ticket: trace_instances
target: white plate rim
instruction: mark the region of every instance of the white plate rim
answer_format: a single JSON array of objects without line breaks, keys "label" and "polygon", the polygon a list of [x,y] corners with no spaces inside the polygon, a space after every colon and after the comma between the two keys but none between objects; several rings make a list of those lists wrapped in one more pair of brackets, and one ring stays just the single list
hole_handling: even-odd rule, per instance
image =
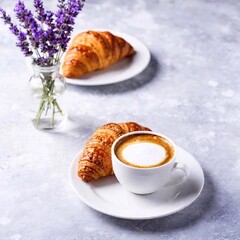
[{"label": "white plate rim", "polygon": [[78,152],[74,158],[70,165],[69,172],[69,179],[71,187],[83,203],[84,203],[89,207],[103,214],[118,218],[132,220],[146,220],[160,218],[168,216],[178,212],[184,209],[192,204],[200,195],[203,189],[205,183],[205,179],[203,170],[201,166],[194,156],[192,156],[189,152],[182,148],[178,146],[176,147],[181,150],[182,150],[186,153],[190,154],[193,158],[198,166],[198,168],[201,173],[202,179],[202,183],[201,187],[198,192],[187,204],[182,207],[177,209],[174,211],[169,212],[166,214],[157,214],[150,216],[139,217],[125,216],[121,216],[112,212],[110,212],[105,209],[101,209],[88,202],[76,189],[73,182],[72,175],[72,170],[74,167],[74,165],[79,158],[79,154],[80,155],[82,151]]},{"label": "white plate rim", "polygon": [[[142,64],[141,68],[138,68],[138,70],[134,72],[127,77],[123,78],[119,78],[114,80],[109,81],[109,80],[105,82],[99,81],[99,83],[93,82],[91,82],[91,79],[83,80],[73,79],[69,78],[65,78],[66,82],[69,84],[83,86],[95,86],[108,85],[117,83],[129,80],[144,71],[149,64],[150,63],[151,55],[149,50],[145,44],[135,37],[129,34],[120,31],[108,29],[90,29],[93,31],[108,31],[115,35],[116,35],[123,38],[130,43],[133,47],[137,45],[133,43],[137,43],[138,46],[141,46],[141,53],[138,54],[144,54],[144,62],[142,62]],[[82,30],[81,32],[88,31],[86,30]],[[64,59],[64,56],[61,58]],[[73,34],[76,35],[76,34],[77,33]],[[103,70],[98,70],[101,71]]]}]

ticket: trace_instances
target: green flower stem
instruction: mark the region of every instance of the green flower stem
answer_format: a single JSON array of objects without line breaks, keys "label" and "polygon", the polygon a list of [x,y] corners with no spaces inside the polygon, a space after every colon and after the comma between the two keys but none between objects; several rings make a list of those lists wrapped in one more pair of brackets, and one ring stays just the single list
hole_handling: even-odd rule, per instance
[{"label": "green flower stem", "polygon": [[52,108],[51,127],[54,127],[55,115],[57,112],[56,113],[56,108],[61,115],[63,115],[63,113],[54,95],[54,90],[55,84],[54,86],[55,80],[50,77],[48,80],[47,76],[42,76],[44,77],[41,77],[43,85],[43,91],[42,96],[37,114],[35,118],[35,125],[38,126],[41,120],[42,115],[45,110],[45,116],[47,116],[49,110]]},{"label": "green flower stem", "polygon": [[37,127],[38,126],[40,121],[41,116],[44,109],[45,104],[45,100],[43,98],[40,103],[39,109],[35,119],[35,123]]},{"label": "green flower stem", "polygon": [[54,126],[54,121],[55,109],[55,105],[53,105],[52,118],[51,124],[53,128]]},{"label": "green flower stem", "polygon": [[45,112],[45,116],[47,116],[47,114],[50,107],[51,109],[51,107],[50,103],[51,104],[48,100],[47,104],[47,108]]},{"label": "green flower stem", "polygon": [[54,106],[55,104],[60,114],[63,115],[63,113],[59,105],[56,100],[55,98],[53,102],[54,104]]}]

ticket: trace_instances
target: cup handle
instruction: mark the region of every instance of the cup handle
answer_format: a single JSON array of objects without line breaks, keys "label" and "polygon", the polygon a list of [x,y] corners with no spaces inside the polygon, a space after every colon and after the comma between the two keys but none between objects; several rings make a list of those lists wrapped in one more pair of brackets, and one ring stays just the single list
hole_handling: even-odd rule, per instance
[{"label": "cup handle", "polygon": [[171,181],[171,180],[164,185],[164,187],[168,187],[178,185],[184,183],[188,178],[190,174],[190,172],[188,166],[186,164],[178,162],[176,162],[173,167],[172,172],[173,172],[177,170],[181,170],[184,174],[184,175],[176,179]]}]

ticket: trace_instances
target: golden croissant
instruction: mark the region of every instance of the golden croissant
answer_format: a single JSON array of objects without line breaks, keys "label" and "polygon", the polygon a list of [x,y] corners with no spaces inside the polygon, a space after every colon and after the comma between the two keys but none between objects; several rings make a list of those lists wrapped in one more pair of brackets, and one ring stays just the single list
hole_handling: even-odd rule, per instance
[{"label": "golden croissant", "polygon": [[133,122],[128,122],[126,123],[122,123],[118,124],[114,123],[109,123],[97,129],[91,137],[87,142],[80,157],[78,164],[78,176],[86,182],[90,182],[90,181],[99,179],[99,178],[113,174],[112,164],[111,157],[111,147],[113,143],[117,138],[126,133],[136,131],[151,131],[151,130]]},{"label": "golden croissant", "polygon": [[69,47],[66,53],[63,63],[62,67],[62,71],[64,76],[70,78],[77,78],[86,73],[105,68],[126,57],[133,55],[135,52],[132,46],[122,38],[114,35],[109,32],[102,32],[88,31],[79,34],[74,38]]}]

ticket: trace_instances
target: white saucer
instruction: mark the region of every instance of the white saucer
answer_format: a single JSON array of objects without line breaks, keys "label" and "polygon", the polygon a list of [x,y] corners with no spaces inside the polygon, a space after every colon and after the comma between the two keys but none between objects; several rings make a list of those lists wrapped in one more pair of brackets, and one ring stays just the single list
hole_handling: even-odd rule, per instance
[{"label": "white saucer", "polygon": [[114,176],[106,177],[89,184],[82,181],[77,174],[77,166],[79,157],[79,153],[73,161],[70,167],[70,181],[74,190],[83,202],[92,208],[102,213],[116,217],[127,219],[150,219],[162,217],[175,213],[183,209],[195,201],[201,192],[204,184],[204,175],[201,167],[195,158],[189,153],[178,146],[177,152],[178,156],[177,161],[182,162],[188,165],[190,171],[190,175],[187,181],[180,185],[161,189],[157,192],[147,195],[136,195],[126,190],[122,187]]},{"label": "white saucer", "polygon": [[93,30],[96,31],[109,31],[115,35],[119,36],[123,38],[132,45],[136,52],[137,53],[133,56],[122,60],[103,70],[100,70],[86,74],[77,79],[66,78],[67,83],[78,85],[87,86],[91,86],[104,85],[111,84],[128,80],[133,77],[140,73],[148,66],[150,59],[150,52],[144,44],[134,37],[124,33],[110,30],[102,29]]}]

